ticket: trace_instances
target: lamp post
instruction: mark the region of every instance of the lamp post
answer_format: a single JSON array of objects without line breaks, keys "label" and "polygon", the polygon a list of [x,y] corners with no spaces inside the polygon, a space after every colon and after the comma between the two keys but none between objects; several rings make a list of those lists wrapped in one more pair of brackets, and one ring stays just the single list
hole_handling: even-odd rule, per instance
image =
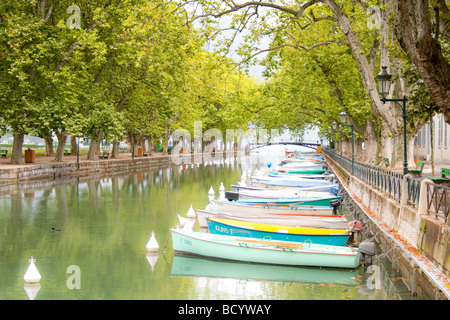
[{"label": "lamp post", "polygon": [[[382,66],[381,72],[377,75],[377,79],[379,88],[379,92],[381,96],[381,100],[384,104],[387,101],[396,103],[402,107],[402,113],[404,128],[404,154],[403,169],[403,173],[405,176],[408,172],[407,149],[407,141],[406,120],[407,116],[406,111],[406,99],[405,95],[402,99],[387,99],[387,95],[388,95],[391,84],[391,75],[387,71],[387,66]],[[398,103],[402,101],[402,104]]]},{"label": "lamp post", "polygon": [[354,166],[354,126],[353,124],[347,125],[347,119],[348,117],[344,110],[340,114],[341,126],[345,127],[349,127],[351,128],[352,144],[352,163],[351,172],[353,176]]}]

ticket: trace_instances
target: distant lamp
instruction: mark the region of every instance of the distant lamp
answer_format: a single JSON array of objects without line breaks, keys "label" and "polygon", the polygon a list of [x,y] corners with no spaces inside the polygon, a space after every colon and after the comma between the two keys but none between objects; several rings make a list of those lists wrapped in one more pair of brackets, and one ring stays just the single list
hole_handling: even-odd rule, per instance
[{"label": "distant lamp", "polygon": [[338,122],[334,121],[333,120],[332,125],[333,130],[337,130],[337,123]]},{"label": "distant lamp", "polygon": [[339,116],[340,116],[341,125],[342,124],[346,124],[347,122],[347,115],[345,111],[342,111]]},{"label": "distant lamp", "polygon": [[391,84],[391,76],[387,71],[387,66],[383,66],[380,68],[382,68],[381,72],[377,75],[378,86],[379,90],[379,94],[380,94],[382,99],[381,99],[384,103],[383,99],[386,99],[389,93],[389,91]]}]

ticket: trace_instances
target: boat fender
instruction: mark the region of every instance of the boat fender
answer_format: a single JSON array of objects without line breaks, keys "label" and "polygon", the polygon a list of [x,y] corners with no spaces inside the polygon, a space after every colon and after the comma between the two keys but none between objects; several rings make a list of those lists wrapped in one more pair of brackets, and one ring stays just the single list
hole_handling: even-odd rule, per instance
[{"label": "boat fender", "polygon": [[362,241],[359,246],[359,250],[361,254],[361,258],[364,262],[364,266],[368,266],[372,264],[372,258],[376,253],[376,245],[374,241]]},{"label": "boat fender", "polygon": [[362,229],[362,223],[360,221],[354,220],[356,221],[352,221],[348,223],[349,229],[351,231],[361,231]]}]

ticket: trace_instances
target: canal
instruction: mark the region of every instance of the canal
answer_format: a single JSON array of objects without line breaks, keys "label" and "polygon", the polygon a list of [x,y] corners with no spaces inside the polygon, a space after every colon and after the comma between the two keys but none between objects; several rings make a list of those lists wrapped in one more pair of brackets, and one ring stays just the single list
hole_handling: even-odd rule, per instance
[{"label": "canal", "polygon": [[[227,190],[241,179],[242,172],[261,167],[267,163],[267,153],[243,157],[240,162],[226,161],[184,167],[166,166],[102,177],[74,178],[46,183],[34,183],[34,187],[16,192],[3,191],[0,196],[0,300],[115,299],[191,300],[222,299],[290,299],[379,300],[428,299],[424,296],[412,296],[402,277],[385,258],[374,260],[377,272],[369,274],[363,267],[353,270],[272,266],[219,261],[174,255],[169,229],[178,223],[177,213],[185,216],[191,205],[195,208],[204,208],[208,201],[208,191],[212,185],[217,195],[222,181]],[[36,265],[42,277],[38,286],[28,287],[23,280],[31,255],[36,261]],[[160,247],[159,253],[155,255],[148,254],[145,247],[153,230]],[[52,232],[52,227],[60,229]]]}]

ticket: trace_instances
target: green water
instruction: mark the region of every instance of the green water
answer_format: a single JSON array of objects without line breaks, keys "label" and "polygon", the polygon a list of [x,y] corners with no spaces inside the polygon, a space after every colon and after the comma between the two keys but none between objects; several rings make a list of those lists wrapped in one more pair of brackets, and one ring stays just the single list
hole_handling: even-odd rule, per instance
[{"label": "green water", "polygon": [[[23,277],[28,267],[28,260],[32,255],[42,277],[38,288],[30,291],[35,300],[50,299],[138,299],[176,300],[183,299],[334,299],[338,300],[359,299],[409,299],[409,294],[405,288],[394,289],[384,281],[380,289],[369,289],[367,285],[368,276],[362,268],[354,271],[313,268],[299,268],[236,263],[174,256],[171,244],[169,229],[178,223],[177,213],[185,216],[191,204],[196,208],[204,208],[208,201],[208,190],[212,185],[218,195],[219,184],[223,182],[227,190],[241,178],[242,171],[254,167],[252,163],[236,164],[223,164],[189,167],[184,170],[177,166],[143,170],[105,177],[74,178],[69,181],[57,181],[50,183],[34,183],[34,187],[22,191],[9,193],[4,186],[0,198],[0,299],[19,300],[29,299]],[[153,256],[148,255],[145,247],[153,230],[160,247],[159,253]],[[391,279],[395,276],[384,273],[381,279]],[[52,227],[61,228],[60,232],[51,232]],[[71,266],[76,266],[78,271],[74,273]]]}]

